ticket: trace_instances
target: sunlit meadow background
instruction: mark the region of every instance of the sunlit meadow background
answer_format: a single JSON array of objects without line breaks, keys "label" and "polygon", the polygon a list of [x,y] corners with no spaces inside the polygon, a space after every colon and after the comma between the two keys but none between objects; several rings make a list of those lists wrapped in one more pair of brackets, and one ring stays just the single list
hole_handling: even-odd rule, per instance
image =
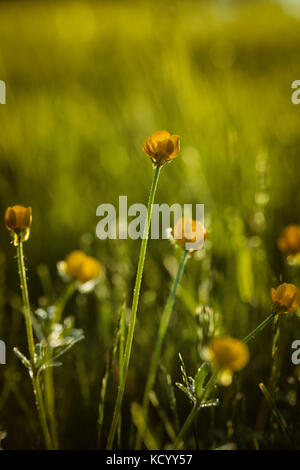
[{"label": "sunlit meadow background", "polygon": [[[44,306],[53,300],[42,284],[40,274],[48,266],[52,281],[48,289],[54,297],[63,291],[64,284],[57,274],[56,263],[72,250],[80,248],[99,259],[104,269],[104,275],[95,293],[75,296],[68,304],[65,315],[74,315],[77,327],[83,328],[86,338],[63,357],[63,366],[55,370],[56,403],[61,448],[96,448],[96,424],[101,382],[119,308],[124,299],[130,307],[140,242],[128,240],[99,241],[96,237],[96,206],[105,202],[117,205],[119,195],[127,195],[129,204],[146,201],[153,173],[150,161],[141,148],[143,140],[157,130],[166,129],[181,136],[181,156],[162,170],[156,201],[162,203],[205,203],[206,224],[210,233],[205,250],[187,264],[163,350],[162,363],[175,381],[181,380],[178,352],[182,354],[189,374],[194,375],[200,364],[195,313],[197,306],[208,305],[221,314],[224,332],[241,339],[270,312],[269,290],[282,280],[297,281],[297,272],[286,267],[276,245],[279,232],[287,223],[300,223],[300,200],[299,195],[300,108],[291,103],[291,82],[299,78],[300,10],[274,2],[152,1],[77,2],[0,2],[0,78],[7,83],[7,104],[0,106],[0,213],[10,204],[32,205],[33,217],[31,236],[25,247],[32,307]],[[10,245],[9,235],[3,224],[0,233],[0,338],[7,343],[7,365],[0,366],[0,426],[8,432],[3,448],[42,448],[44,444],[37,419],[29,376],[13,352],[14,345],[26,352],[25,326],[20,311],[20,296],[14,247]],[[251,362],[239,377],[238,383],[220,391],[221,404],[218,409],[201,411],[197,426],[198,447],[213,448],[232,442],[240,449],[253,448],[261,400],[259,381],[267,382],[270,360],[271,326],[250,344]],[[133,351],[123,409],[123,447],[130,449],[135,429],[131,421],[130,406],[133,401],[141,402],[149,361],[161,314],[180,255],[167,240],[152,240],[148,247]],[[293,315],[283,322],[280,349],[280,376],[279,407],[290,424],[295,418],[295,389],[290,345],[293,339],[300,339],[300,319]],[[151,409],[151,430],[161,448],[169,442],[157,410]],[[117,384],[118,369],[116,364],[107,399],[105,435],[110,424]],[[166,389],[159,375],[156,390],[162,409],[170,415]],[[189,412],[190,404],[178,389],[176,395],[181,424]],[[267,424],[266,433],[258,438],[260,448],[270,448]],[[288,445],[279,430],[274,447],[279,448]],[[187,442],[189,448],[196,447],[193,432]]]}]

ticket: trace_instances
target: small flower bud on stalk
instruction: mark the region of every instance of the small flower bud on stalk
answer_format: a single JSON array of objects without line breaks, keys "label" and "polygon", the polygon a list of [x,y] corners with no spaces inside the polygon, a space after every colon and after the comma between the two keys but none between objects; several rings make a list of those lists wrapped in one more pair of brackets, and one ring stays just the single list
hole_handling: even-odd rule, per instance
[{"label": "small flower bud on stalk", "polygon": [[5,214],[5,224],[7,228],[11,233],[14,245],[14,246],[18,246],[20,240],[23,242],[28,240],[30,233],[30,228],[32,221],[32,211],[31,207],[26,208],[26,207],[19,205],[15,205],[15,206],[7,208]]}]

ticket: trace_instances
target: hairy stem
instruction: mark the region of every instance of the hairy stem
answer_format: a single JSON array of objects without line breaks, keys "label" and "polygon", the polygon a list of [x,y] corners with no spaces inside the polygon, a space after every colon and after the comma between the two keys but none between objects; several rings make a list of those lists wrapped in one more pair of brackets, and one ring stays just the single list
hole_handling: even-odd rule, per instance
[{"label": "hairy stem", "polygon": [[124,394],[127,376],[131,353],[133,339],[139,298],[140,289],[147,246],[152,211],[152,207],[157,187],[157,185],[161,167],[157,166],[155,171],[150,192],[148,204],[147,219],[145,222],[143,237],[141,245],[134,291],[131,313],[125,349],[124,360],[122,375],[123,379],[119,386],[111,425],[108,438],[107,445],[108,450],[112,449],[115,435],[120,416],[123,397]]},{"label": "hairy stem", "polygon": [[28,290],[24,257],[23,250],[23,243],[19,236],[17,248],[17,256],[20,280],[20,285],[22,293],[22,298],[25,318],[27,338],[30,360],[32,369],[31,376],[34,394],[41,424],[43,431],[47,449],[52,449],[53,447],[48,428],[45,411],[39,378],[36,372],[35,365],[35,356],[33,332],[32,325]]}]

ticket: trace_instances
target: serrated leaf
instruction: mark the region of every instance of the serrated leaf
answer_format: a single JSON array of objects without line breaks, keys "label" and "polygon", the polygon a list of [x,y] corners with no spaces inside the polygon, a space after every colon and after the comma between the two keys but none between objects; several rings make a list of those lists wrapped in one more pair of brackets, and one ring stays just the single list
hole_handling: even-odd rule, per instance
[{"label": "serrated leaf", "polygon": [[186,387],[188,387],[188,379],[185,365],[181,354],[179,352],[179,358],[181,363],[181,367],[180,367],[182,374],[182,379]]},{"label": "serrated leaf", "polygon": [[219,404],[219,399],[210,399],[212,400],[204,401],[204,402],[200,404],[200,408],[216,406],[220,405]]},{"label": "serrated leaf", "polygon": [[58,367],[62,366],[63,363],[61,362],[56,362],[53,361],[46,363],[42,365],[39,369],[39,373],[44,370],[50,367]]},{"label": "serrated leaf", "polygon": [[181,391],[187,395],[190,401],[194,404],[196,403],[196,399],[187,387],[186,388],[183,384],[179,383],[176,382],[175,384]]},{"label": "serrated leaf", "polygon": [[19,359],[20,359],[24,366],[30,370],[32,370],[31,364],[27,357],[21,353],[17,347],[14,347],[13,350]]}]

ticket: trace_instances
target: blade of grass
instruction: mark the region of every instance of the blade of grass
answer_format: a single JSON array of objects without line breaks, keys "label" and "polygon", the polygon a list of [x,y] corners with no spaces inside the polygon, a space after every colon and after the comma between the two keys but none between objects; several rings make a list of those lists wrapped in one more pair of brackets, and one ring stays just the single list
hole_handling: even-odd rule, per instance
[{"label": "blade of grass", "polygon": [[[188,251],[184,251],[179,265],[178,270],[169,295],[166,306],[162,315],[151,361],[143,397],[143,410],[145,422],[147,422],[149,402],[149,394],[153,387],[155,382],[158,365],[161,352],[162,346],[170,320],[171,315],[177,291],[184,269],[186,263],[188,259]],[[139,428],[136,440],[135,449],[139,450],[141,446],[142,436],[139,432]]]},{"label": "blade of grass", "polygon": [[98,448],[100,448],[104,415],[106,397],[107,389],[112,369],[115,359],[117,351],[119,341],[120,337],[120,330],[121,314],[122,308],[120,311],[114,333],[113,340],[111,348],[107,362],[105,374],[102,380],[102,385],[101,389],[99,406],[98,411],[99,412],[98,417]]},{"label": "blade of grass", "polygon": [[[120,386],[123,386],[123,382],[124,356],[125,341],[126,329],[125,316],[126,310],[126,306],[125,301],[121,308],[120,329],[119,352],[119,382]],[[122,420],[122,416],[120,415],[118,426],[117,437],[118,443],[118,447],[121,448],[121,438]]]},{"label": "blade of grass", "polygon": [[131,409],[132,419],[134,423],[137,428],[142,430],[146,429],[146,430],[143,434],[143,439],[147,450],[159,450],[159,447],[149,429],[145,425],[145,421],[142,407],[135,402],[133,402],[131,406]]},{"label": "blade of grass", "polygon": [[285,435],[290,441],[293,445],[293,439],[290,433],[286,422],[284,418],[280,412],[275,402],[274,398],[273,398],[268,390],[263,383],[259,383],[259,387],[271,409],[273,415],[275,419]]}]

